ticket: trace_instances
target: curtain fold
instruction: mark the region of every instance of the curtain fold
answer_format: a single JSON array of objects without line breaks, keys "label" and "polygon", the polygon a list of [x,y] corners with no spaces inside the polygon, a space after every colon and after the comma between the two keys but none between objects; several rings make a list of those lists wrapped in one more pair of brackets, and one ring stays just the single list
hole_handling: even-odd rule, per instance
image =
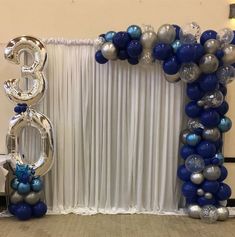
[{"label": "curtain fold", "polygon": [[[55,137],[55,162],[53,168],[45,177],[45,193],[48,206],[55,213],[67,213],[71,212],[83,214],[106,213],[177,213],[180,197],[180,186],[177,177],[179,135],[183,116],[184,90],[182,83],[170,84],[165,80],[160,63],[150,67],[132,66],[120,61],[110,62],[104,65],[97,64],[94,59],[95,49],[91,40],[82,40],[71,41],[51,39],[46,40],[49,60],[47,72],[48,88],[45,98],[37,108],[48,116],[54,125]],[[26,142],[32,147],[30,157],[34,157],[34,152],[38,152],[37,143],[31,134]]]}]

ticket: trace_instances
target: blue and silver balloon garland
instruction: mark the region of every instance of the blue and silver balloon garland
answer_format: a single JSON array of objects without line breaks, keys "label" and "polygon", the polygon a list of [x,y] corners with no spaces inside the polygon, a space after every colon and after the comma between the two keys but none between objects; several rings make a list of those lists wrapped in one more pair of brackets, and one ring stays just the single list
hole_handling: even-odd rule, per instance
[{"label": "blue and silver balloon garland", "polygon": [[163,24],[156,33],[151,26],[146,26],[142,29],[136,25],[129,26],[126,31],[122,31],[118,32],[110,31],[105,34],[101,34],[94,42],[96,48],[95,61],[101,64],[105,64],[110,60],[127,60],[129,64],[134,65],[139,63],[143,65],[150,65],[160,60],[167,81],[175,83],[181,80],[187,84],[187,95],[190,101],[185,105],[185,113],[189,118],[187,128],[182,131],[180,137],[183,144],[180,150],[180,154],[185,164],[178,166],[178,177],[184,182],[182,186],[182,193],[186,199],[186,203],[188,215],[193,218],[201,218],[204,222],[212,223],[218,220],[223,221],[229,217],[229,212],[226,206],[226,201],[231,195],[231,189],[227,184],[223,182],[227,176],[227,169],[223,166],[224,158],[222,152],[223,141],[222,140],[223,133],[227,132],[232,127],[232,122],[225,114],[228,112],[229,106],[225,99],[227,92],[227,84],[231,82],[235,79],[235,70],[233,66],[235,63],[235,40],[234,33],[230,28],[225,28],[217,32],[213,30],[207,30],[202,33],[198,23],[192,22],[181,28],[177,25]]}]

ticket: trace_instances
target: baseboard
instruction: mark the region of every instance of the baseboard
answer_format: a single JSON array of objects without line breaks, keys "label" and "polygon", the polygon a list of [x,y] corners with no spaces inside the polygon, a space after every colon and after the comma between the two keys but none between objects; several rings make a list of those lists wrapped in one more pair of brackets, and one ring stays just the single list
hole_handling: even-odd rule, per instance
[{"label": "baseboard", "polygon": [[225,157],[224,160],[225,163],[235,163],[235,157]]}]

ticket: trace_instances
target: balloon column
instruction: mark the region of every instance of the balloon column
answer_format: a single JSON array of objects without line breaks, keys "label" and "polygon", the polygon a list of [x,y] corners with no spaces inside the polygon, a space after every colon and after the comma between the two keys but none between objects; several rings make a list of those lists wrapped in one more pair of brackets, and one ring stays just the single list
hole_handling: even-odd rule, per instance
[{"label": "balloon column", "polygon": [[[4,88],[7,95],[13,102],[18,103],[14,110],[16,114],[11,118],[7,135],[6,142],[8,153],[11,158],[11,163],[15,176],[11,182],[11,187],[13,191],[10,196],[10,203],[8,208],[11,213],[21,220],[26,220],[32,217],[41,217],[46,214],[47,208],[46,204],[43,201],[43,183],[40,177],[46,174],[50,169],[53,163],[53,131],[51,122],[45,115],[32,109],[32,106],[38,103],[42,98],[46,90],[46,80],[44,76],[43,71],[47,59],[47,55],[45,47],[41,41],[36,38],[28,36],[21,36],[10,41],[7,45],[4,53],[7,60],[20,65],[20,56],[23,52],[27,52],[31,54],[33,58],[33,61],[31,65],[25,65],[21,67],[22,79],[32,80],[33,85],[31,89],[24,91],[19,86],[20,79],[13,79],[7,80],[4,84]],[[27,164],[24,160],[23,156],[20,152],[19,141],[22,129],[27,126],[31,126],[36,128],[39,130],[41,137],[41,151],[39,159],[35,163]]]},{"label": "balloon column", "polygon": [[187,95],[190,101],[185,105],[185,112],[189,119],[187,128],[181,132],[181,141],[183,144],[180,151],[181,156],[184,160],[184,164],[178,167],[178,177],[184,182],[182,186],[182,192],[185,197],[189,216],[196,218],[200,218],[204,221],[209,222],[213,222],[217,220],[224,220],[228,218],[229,213],[226,207],[226,200],[231,196],[231,190],[229,186],[223,182],[227,176],[227,169],[223,166],[222,141],[222,135],[230,129],[232,125],[231,120],[225,115],[228,111],[229,107],[225,99],[227,91],[226,85],[235,79],[235,41],[234,32],[227,27],[217,32],[213,30],[207,30],[201,34],[201,29],[197,23],[193,22],[181,28],[177,25],[165,24],[160,27],[155,34],[152,27],[148,26],[143,29],[136,25],[129,26],[126,31],[117,32],[111,31],[105,34],[100,35],[94,42],[97,51],[95,55],[96,61],[101,64],[107,63],[110,60],[126,60],[133,65],[140,63],[150,65],[157,61],[160,61],[167,81],[174,83],[181,80],[187,84]]}]

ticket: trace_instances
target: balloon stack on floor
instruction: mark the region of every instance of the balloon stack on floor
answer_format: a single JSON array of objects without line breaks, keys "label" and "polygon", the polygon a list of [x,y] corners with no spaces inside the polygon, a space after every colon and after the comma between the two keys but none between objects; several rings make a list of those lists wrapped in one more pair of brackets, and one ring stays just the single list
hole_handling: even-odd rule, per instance
[{"label": "balloon stack on floor", "polygon": [[226,201],[231,195],[231,190],[229,186],[223,182],[227,176],[227,170],[223,165],[224,158],[221,152],[223,143],[222,139],[223,133],[227,132],[232,126],[232,122],[225,114],[228,112],[229,106],[225,99],[227,91],[226,85],[235,79],[235,70],[233,66],[235,62],[235,40],[234,33],[230,28],[225,28],[217,32],[213,30],[207,30],[201,34],[201,30],[197,23],[193,22],[181,28],[177,25],[163,24],[155,34],[152,27],[146,26],[142,29],[136,25],[129,26],[126,31],[117,32],[111,31],[101,35],[93,42],[97,50],[95,57],[96,61],[101,64],[107,63],[110,60],[126,60],[133,65],[140,63],[143,65],[151,65],[159,59],[167,81],[175,83],[181,80],[187,84],[187,95],[190,101],[186,104],[185,112],[189,119],[187,128],[181,132],[181,140],[183,144],[180,151],[181,156],[184,160],[184,164],[178,167],[178,177],[184,182],[182,186],[182,192],[185,197],[189,216],[196,218],[201,218],[203,221],[211,223],[217,220],[226,220],[230,214],[226,206]]},{"label": "balloon stack on floor", "polygon": [[[20,220],[27,220],[33,217],[41,217],[45,215],[47,211],[47,205],[43,202],[44,198],[43,191],[43,182],[40,177],[46,174],[51,169],[53,162],[53,152],[54,148],[53,143],[53,132],[52,125],[49,119],[43,114],[34,110],[31,106],[37,104],[44,96],[46,89],[46,82],[43,71],[47,59],[47,55],[45,47],[41,41],[36,38],[29,36],[22,36],[11,40],[7,45],[5,49],[5,57],[7,60],[16,64],[20,64],[20,57],[21,53],[26,52],[30,53],[33,59],[32,65],[23,65],[21,69],[21,79],[25,79],[32,80],[32,87],[24,91],[19,87],[20,79],[13,79],[7,80],[4,84],[5,91],[10,100],[17,104],[14,110],[16,114],[11,118],[6,139],[6,143],[9,157],[11,158],[10,164],[13,170],[14,177],[11,182],[12,193],[10,195],[10,202],[8,208],[9,212],[15,216]],[[21,148],[19,143],[23,128],[28,127],[29,126],[36,128],[39,130],[41,138],[41,150],[39,159],[34,163],[27,164],[23,156],[20,152]]]}]

